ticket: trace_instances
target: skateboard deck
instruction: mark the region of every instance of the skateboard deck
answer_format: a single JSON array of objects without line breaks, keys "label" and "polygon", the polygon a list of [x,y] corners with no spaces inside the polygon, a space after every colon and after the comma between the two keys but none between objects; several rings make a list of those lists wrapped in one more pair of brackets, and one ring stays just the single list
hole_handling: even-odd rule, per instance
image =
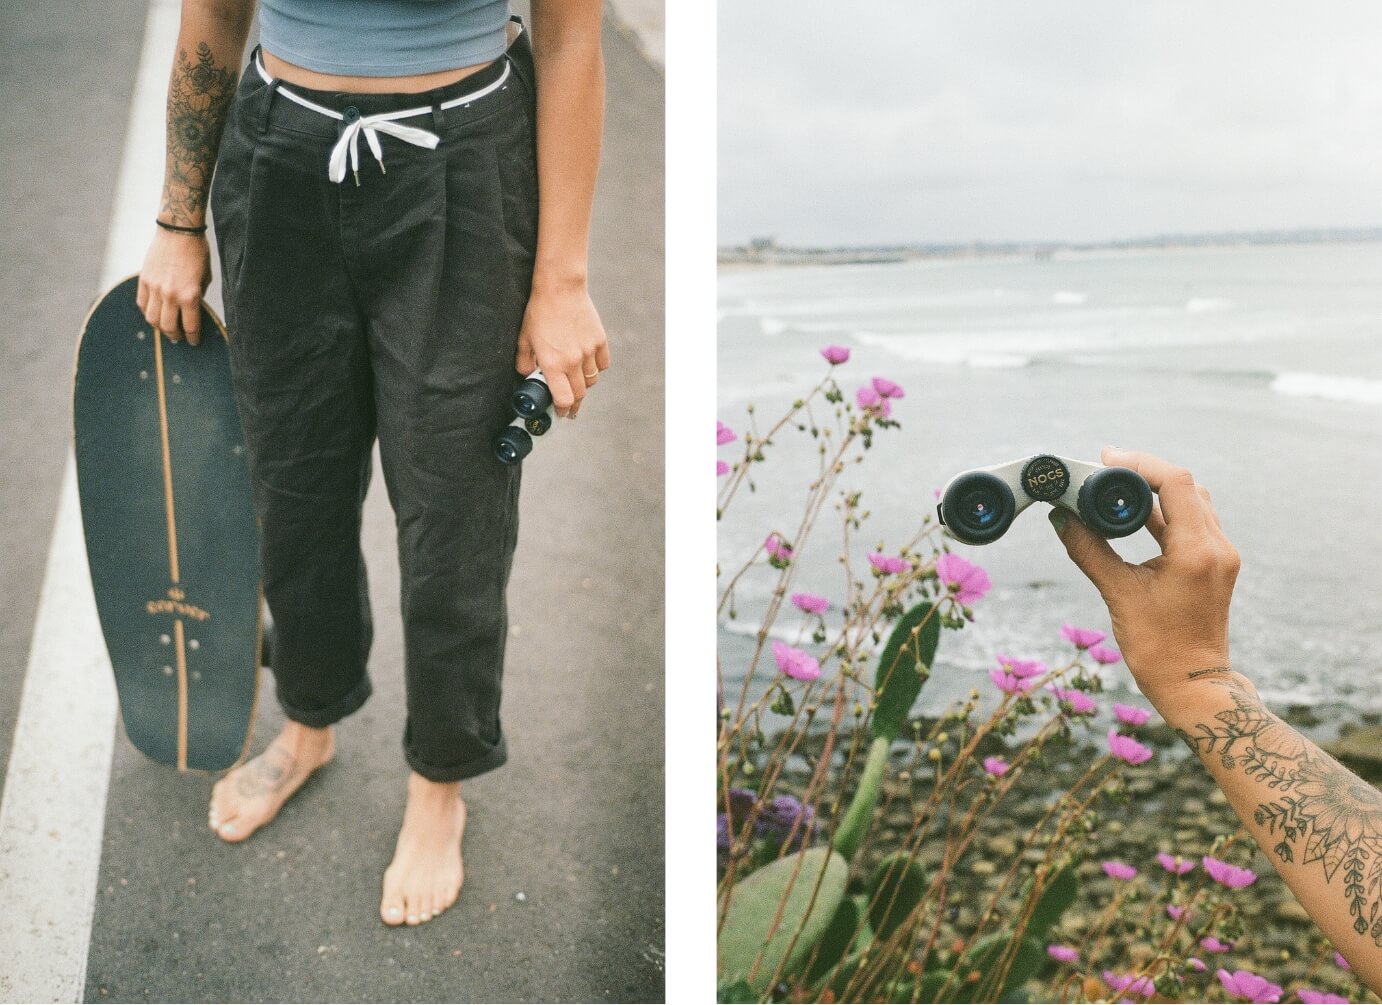
[{"label": "skateboard deck", "polygon": [[73,406],[78,491],[95,600],[116,681],[122,723],[132,743],[150,758],[185,771],[217,771],[238,763],[247,751],[255,713],[263,629],[255,518],[241,426],[230,380],[226,329],[210,309],[202,305],[202,344],[175,343],[149,326],[136,307],[137,275],[118,283],[95,304],[84,325],[77,353]]}]

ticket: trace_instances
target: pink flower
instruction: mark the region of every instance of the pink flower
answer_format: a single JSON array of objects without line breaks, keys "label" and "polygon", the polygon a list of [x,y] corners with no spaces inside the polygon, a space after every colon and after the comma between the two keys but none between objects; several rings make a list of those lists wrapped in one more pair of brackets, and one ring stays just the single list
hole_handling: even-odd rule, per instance
[{"label": "pink flower", "polygon": [[1199,972],[1203,972],[1208,969],[1206,964],[1196,957],[1189,957],[1186,961],[1192,968]]},{"label": "pink flower", "polygon": [[737,437],[733,430],[722,422],[717,420],[717,446],[721,446],[734,441]]},{"label": "pink flower", "polygon": [[849,348],[833,344],[823,347],[820,351],[821,355],[833,366],[845,363],[849,360],[851,351]]},{"label": "pink flower", "polygon": [[1000,777],[1005,774],[1010,769],[1010,765],[1002,758],[994,756],[984,758],[983,763],[984,770],[989,774],[996,777]]},{"label": "pink flower", "polygon": [[1115,729],[1111,729],[1108,734],[1108,744],[1111,754],[1131,765],[1137,765],[1145,762],[1153,756],[1153,751],[1130,737],[1119,735]]},{"label": "pink flower", "polygon": [[1135,978],[1129,975],[1121,975],[1105,969],[1102,976],[1105,982],[1114,992],[1150,997],[1156,993],[1154,982],[1150,977],[1144,976]]},{"label": "pink flower", "polygon": [[891,381],[881,377],[874,377],[872,380],[872,386],[875,392],[883,398],[903,398],[906,394],[901,386]]},{"label": "pink flower", "polygon": [[1113,707],[1116,718],[1121,722],[1134,727],[1144,725],[1151,716],[1151,711],[1137,707],[1115,703]]},{"label": "pink flower", "polygon": [[887,398],[881,397],[875,389],[867,384],[859,388],[856,393],[856,402],[861,409],[870,414],[884,418],[891,417],[891,403]]},{"label": "pink flower", "polygon": [[765,540],[764,546],[770,559],[785,565],[794,555],[794,551],[778,533],[771,533]]},{"label": "pink flower", "polygon": [[1240,889],[1250,885],[1257,879],[1256,874],[1249,869],[1238,867],[1205,855],[1202,860],[1207,873],[1215,880],[1230,889]]},{"label": "pink flower", "polygon": [[1160,865],[1167,871],[1178,875],[1183,875],[1194,869],[1195,863],[1191,860],[1161,852],[1156,857]]},{"label": "pink flower", "polygon": [[717,477],[724,476],[730,472],[730,467],[728,463],[723,460],[717,460]]},{"label": "pink flower", "polygon": [[1103,641],[1106,637],[1106,633],[1076,627],[1066,623],[1061,630],[1062,635],[1079,649],[1084,650]]},{"label": "pink flower", "polygon": [[1067,705],[1071,714],[1076,715],[1082,715],[1091,714],[1097,711],[1097,705],[1086,693],[1077,689],[1064,689],[1051,685],[1047,685],[1055,694],[1059,701]]},{"label": "pink flower", "polygon": [[1265,978],[1245,970],[1238,970],[1231,974],[1222,968],[1217,970],[1218,978],[1230,995],[1253,1003],[1275,1003],[1280,1001],[1282,988],[1269,982]]},{"label": "pink flower", "polygon": [[1000,669],[991,669],[989,673],[990,678],[999,689],[1010,695],[1025,694],[1034,688],[1037,682],[1033,679],[1020,677],[1007,673]]},{"label": "pink flower", "polygon": [[1302,987],[1297,990],[1297,994],[1301,1002],[1308,1005],[1347,1005],[1349,998],[1308,988]]},{"label": "pink flower", "polygon": [[1053,959],[1059,962],[1069,964],[1076,964],[1079,960],[1079,953],[1074,948],[1067,945],[1059,944],[1047,945],[1047,954]]},{"label": "pink flower", "polygon": [[779,668],[782,673],[797,680],[810,681],[817,679],[822,672],[818,661],[801,650],[794,648],[779,640],[774,640],[772,648]]},{"label": "pink flower", "polygon": [[983,598],[992,586],[989,578],[982,568],[953,553],[945,553],[938,558],[936,564],[936,572],[940,580],[944,583],[960,604],[968,605]]},{"label": "pink flower", "polygon": [[1335,964],[1347,972],[1352,970],[1351,964],[1339,952],[1335,951],[1333,955],[1334,955]]},{"label": "pink flower", "polygon": [[910,562],[906,558],[887,556],[876,552],[868,553],[868,559],[875,570],[882,574],[899,574],[911,568]]},{"label": "pink flower", "polygon": [[1179,921],[1187,914],[1186,909],[1182,906],[1169,903],[1166,907],[1166,913],[1173,921]]},{"label": "pink flower", "polygon": [[1200,947],[1204,950],[1211,953],[1224,953],[1230,951],[1233,947],[1233,943],[1225,943],[1212,936],[1208,936],[1200,940]]},{"label": "pink flower", "polygon": [[794,605],[804,612],[812,614],[822,614],[831,606],[828,598],[813,594],[803,592],[792,594],[790,599]]},{"label": "pink flower", "polygon": [[1014,676],[1021,678],[1035,677],[1047,671],[1046,665],[1038,661],[1019,660],[1000,653],[997,658],[1000,665],[1003,669]]},{"label": "pink flower", "polygon": [[1098,663],[1108,665],[1114,664],[1120,662],[1122,658],[1120,652],[1116,650],[1098,645],[1093,645],[1088,651],[1090,656]]},{"label": "pink flower", "polygon": [[1116,860],[1110,860],[1102,864],[1103,871],[1111,878],[1122,881],[1130,880],[1138,876],[1138,869]]}]

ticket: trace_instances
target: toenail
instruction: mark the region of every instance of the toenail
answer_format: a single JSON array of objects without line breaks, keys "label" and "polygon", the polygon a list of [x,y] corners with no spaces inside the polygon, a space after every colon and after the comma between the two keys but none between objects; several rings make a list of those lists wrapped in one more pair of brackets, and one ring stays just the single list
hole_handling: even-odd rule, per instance
[{"label": "toenail", "polygon": [[228,835],[233,835],[237,829],[231,824],[226,824],[221,830],[222,833]]},{"label": "toenail", "polygon": [[416,915],[408,915],[406,920],[410,923],[417,923],[418,919]]},{"label": "toenail", "polygon": [[429,914],[425,913],[420,916],[420,921],[425,922],[430,920],[432,916]]},{"label": "toenail", "polygon": [[399,917],[402,913],[401,909],[397,908],[390,908],[387,913],[391,917]]}]

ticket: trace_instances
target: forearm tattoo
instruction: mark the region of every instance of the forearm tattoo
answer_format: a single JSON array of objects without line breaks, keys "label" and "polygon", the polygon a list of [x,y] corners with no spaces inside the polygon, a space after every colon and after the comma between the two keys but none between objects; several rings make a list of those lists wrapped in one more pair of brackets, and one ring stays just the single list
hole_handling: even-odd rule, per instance
[{"label": "forearm tattoo", "polygon": [[230,66],[216,66],[210,46],[203,42],[198,44],[195,60],[190,59],[185,49],[180,49],[170,81],[167,110],[167,166],[161,213],[166,222],[181,225],[196,225],[202,221],[221,136],[235,87],[235,73]]},{"label": "forearm tattoo", "polygon": [[1382,792],[1363,781],[1267,710],[1258,697],[1234,681],[1218,682],[1236,706],[1216,714],[1214,724],[1199,723],[1189,732],[1177,730],[1181,737],[1198,755],[1218,757],[1225,769],[1240,770],[1278,794],[1272,801],[1259,804],[1253,814],[1254,821],[1279,840],[1272,849],[1282,863],[1319,864],[1328,886],[1340,876],[1355,930],[1382,948]]},{"label": "forearm tattoo", "polygon": [[1230,673],[1233,668],[1226,666],[1222,667],[1214,667],[1202,669],[1191,672],[1187,675],[1187,679],[1193,680],[1207,676],[1218,674]]}]

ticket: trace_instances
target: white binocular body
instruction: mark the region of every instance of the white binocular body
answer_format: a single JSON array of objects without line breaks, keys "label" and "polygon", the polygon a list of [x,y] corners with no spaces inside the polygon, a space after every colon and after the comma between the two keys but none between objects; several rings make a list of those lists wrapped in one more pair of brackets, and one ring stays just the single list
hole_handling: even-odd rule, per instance
[{"label": "white binocular body", "polygon": [[949,537],[973,545],[992,543],[1004,534],[1018,514],[1035,502],[1044,502],[1073,511],[1089,529],[1106,538],[1126,537],[1141,528],[1150,514],[1154,496],[1145,479],[1131,469],[1075,460],[1050,454],[1042,454],[957,474],[944,488],[937,513]]}]

